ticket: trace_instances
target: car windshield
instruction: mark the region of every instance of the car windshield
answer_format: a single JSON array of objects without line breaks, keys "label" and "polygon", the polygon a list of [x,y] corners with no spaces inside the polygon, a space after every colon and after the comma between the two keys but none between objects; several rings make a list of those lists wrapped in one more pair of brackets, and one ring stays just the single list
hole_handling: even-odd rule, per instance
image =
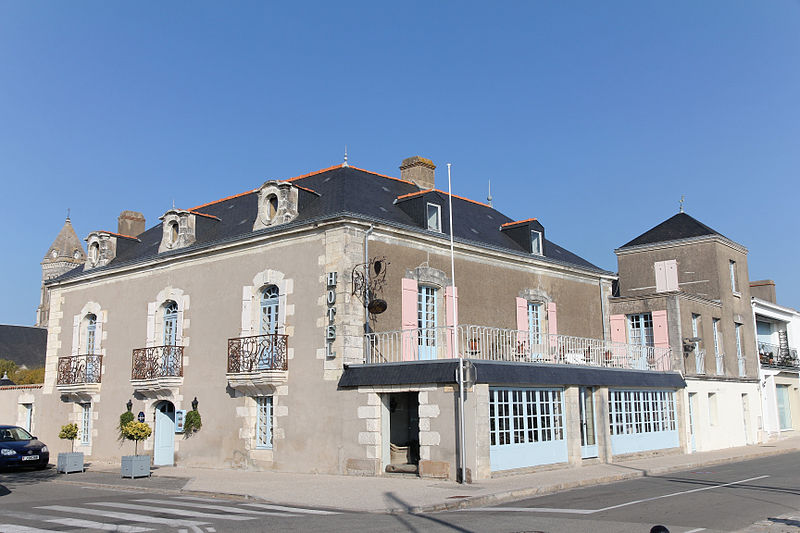
[{"label": "car windshield", "polygon": [[21,428],[17,427],[10,428],[6,428],[0,429],[0,441],[16,441],[31,440],[32,436],[28,432]]}]

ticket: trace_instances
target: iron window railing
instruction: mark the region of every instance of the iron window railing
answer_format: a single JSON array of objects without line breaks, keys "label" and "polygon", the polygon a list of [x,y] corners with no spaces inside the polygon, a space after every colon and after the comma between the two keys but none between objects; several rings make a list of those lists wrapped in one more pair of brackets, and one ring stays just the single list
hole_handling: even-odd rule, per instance
[{"label": "iron window railing", "polygon": [[59,357],[57,371],[57,385],[89,384],[100,383],[101,379],[102,355],[96,354],[83,354],[85,355],[67,356]]},{"label": "iron window railing", "polygon": [[131,380],[142,380],[159,378],[164,377],[183,377],[183,357],[184,347],[175,345],[149,347],[134,349],[132,355],[132,369]]},{"label": "iron window railing", "polygon": [[706,372],[705,366],[705,362],[706,350],[704,349],[695,349],[695,373],[698,375],[704,375]]},{"label": "iron window railing", "polygon": [[288,370],[288,335],[280,334],[266,334],[261,335],[228,339],[228,373],[234,374],[248,372],[255,372],[265,370]]},{"label": "iron window railing", "polygon": [[783,348],[778,345],[762,342],[758,342],[759,359],[762,365],[767,366],[800,367],[800,362],[797,350],[792,348]]}]

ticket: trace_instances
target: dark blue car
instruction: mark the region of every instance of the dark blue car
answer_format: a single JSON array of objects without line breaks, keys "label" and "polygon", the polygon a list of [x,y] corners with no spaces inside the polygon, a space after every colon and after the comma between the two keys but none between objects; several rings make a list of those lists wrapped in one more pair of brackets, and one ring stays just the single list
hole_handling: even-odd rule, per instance
[{"label": "dark blue car", "polygon": [[37,468],[45,468],[49,461],[49,452],[48,447],[21,427],[4,425],[0,425],[0,468],[5,468],[25,466]]}]

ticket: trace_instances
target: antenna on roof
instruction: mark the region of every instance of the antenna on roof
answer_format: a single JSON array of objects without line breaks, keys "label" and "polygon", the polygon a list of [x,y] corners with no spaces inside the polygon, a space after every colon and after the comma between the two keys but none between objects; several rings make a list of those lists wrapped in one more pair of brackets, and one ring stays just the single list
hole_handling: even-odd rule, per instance
[{"label": "antenna on roof", "polygon": [[349,167],[348,160],[347,149],[347,145],[345,145],[344,156],[344,161],[342,165],[344,167]]},{"label": "antenna on roof", "polygon": [[175,202],[173,197],[172,204],[172,208],[174,211],[175,207]]},{"label": "antenna on roof", "polygon": [[680,213],[684,213],[684,206],[685,196],[683,195],[681,195],[680,206],[679,211]]},{"label": "antenna on roof", "polygon": [[490,207],[493,207],[493,202],[492,204],[493,199],[491,193],[491,180],[488,180],[488,186],[489,190],[487,198],[487,202]]},{"label": "antenna on roof", "polygon": [[70,208],[67,209],[67,214],[66,221],[70,221]]}]

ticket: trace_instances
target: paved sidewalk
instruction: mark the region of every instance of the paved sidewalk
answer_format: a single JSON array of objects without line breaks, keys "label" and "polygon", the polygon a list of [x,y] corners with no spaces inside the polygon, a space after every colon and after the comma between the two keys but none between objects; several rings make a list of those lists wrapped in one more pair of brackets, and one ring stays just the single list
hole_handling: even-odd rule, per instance
[{"label": "paved sidewalk", "polygon": [[796,451],[800,451],[800,436],[766,444],[684,455],[671,455],[630,460],[612,464],[598,464],[574,468],[565,468],[482,480],[468,485],[460,485],[454,482],[406,477],[357,477],[353,476],[302,474],[178,467],[161,467],[153,470],[153,477],[133,480],[120,479],[118,465],[93,464],[86,473],[59,477],[58,482],[88,485],[92,484],[133,489],[148,489],[163,492],[193,492],[254,498],[278,504],[366,512],[425,512],[488,505],[585,486],[595,485],[717,464],[733,462]]}]

